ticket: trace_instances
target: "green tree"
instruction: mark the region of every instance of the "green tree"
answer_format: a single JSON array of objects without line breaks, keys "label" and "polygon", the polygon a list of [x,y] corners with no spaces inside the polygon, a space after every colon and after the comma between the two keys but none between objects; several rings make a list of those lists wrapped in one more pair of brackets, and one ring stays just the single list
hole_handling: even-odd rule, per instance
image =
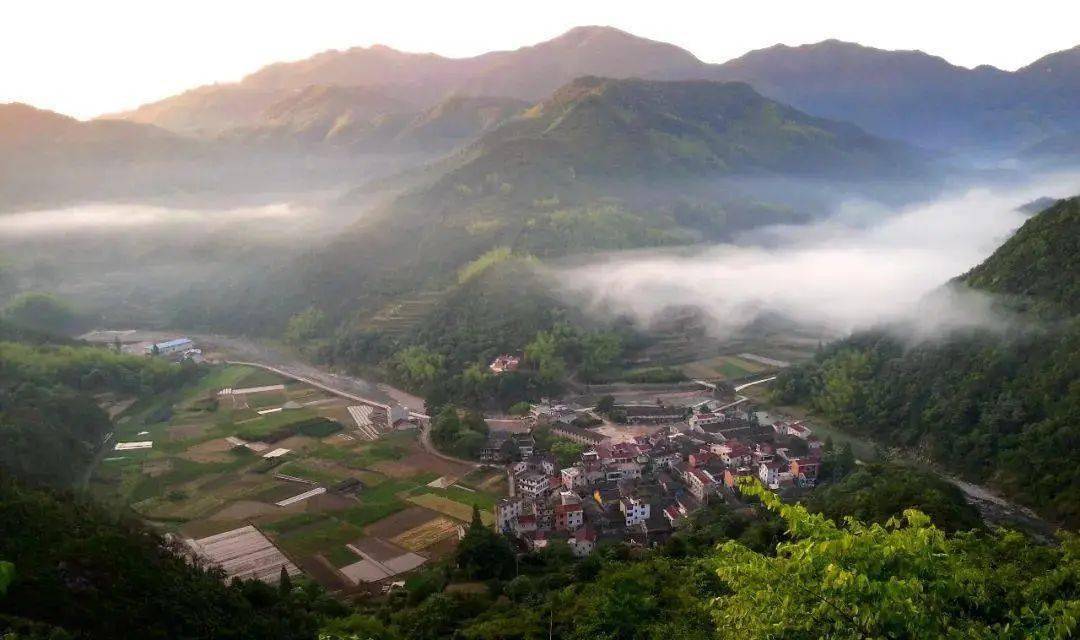
[{"label": "green tree", "polygon": [[288,321],[284,334],[285,340],[291,344],[299,346],[318,336],[322,329],[326,319],[325,314],[319,309],[313,306],[292,316]]},{"label": "green tree", "polygon": [[483,524],[479,508],[474,504],[471,524],[459,544],[455,556],[456,567],[469,579],[485,579],[507,577],[514,569],[514,554],[505,538]]},{"label": "green tree", "polygon": [[555,456],[558,464],[560,468],[568,467],[578,460],[585,449],[584,445],[562,438],[557,438],[551,446],[551,451]]},{"label": "green tree", "polygon": [[838,483],[830,483],[820,487],[808,496],[806,504],[809,509],[835,520],[850,516],[864,522],[884,524],[893,518],[901,517],[905,509],[914,508],[929,516],[936,527],[949,532],[980,527],[982,523],[978,510],[967,502],[963,494],[958,488],[930,473],[913,468],[894,464],[869,464],[855,469]]},{"label": "green tree", "polygon": [[598,400],[596,406],[597,411],[603,415],[609,415],[615,407],[615,398],[611,395],[605,395]]},{"label": "green tree", "polygon": [[538,366],[554,358],[558,355],[558,346],[555,337],[549,332],[543,331],[537,333],[533,341],[528,344],[524,351],[526,360]]},{"label": "green tree", "polygon": [[583,377],[587,380],[592,380],[612,366],[622,351],[622,340],[618,334],[604,331],[586,334],[581,340],[582,357],[580,369]]},{"label": "green tree", "polygon": [[513,404],[509,409],[509,414],[516,416],[523,416],[528,414],[533,406],[528,402],[523,401]]},{"label": "green tree", "polygon": [[395,353],[389,364],[390,370],[396,379],[411,389],[422,390],[436,380],[440,375],[444,375],[444,357],[419,346],[412,346]]},{"label": "green tree", "polygon": [[82,323],[82,319],[69,304],[50,294],[35,292],[25,292],[14,297],[3,309],[3,318],[16,325],[59,335],[68,335],[78,332]]},{"label": "green tree", "polygon": [[4,561],[0,561],[0,596],[3,596],[7,591],[8,587],[14,579],[15,575],[15,568],[12,563]]},{"label": "green tree", "polygon": [[712,561],[724,587],[712,608],[719,638],[988,638],[1070,637],[1080,619],[1080,545],[1075,537],[1066,537],[1061,554],[1032,545],[1017,533],[995,533],[985,536],[965,532],[951,537],[933,526],[926,515],[912,509],[884,524],[866,524],[849,517],[842,525],[797,505],[787,505],[754,480],[739,485],[744,494],[757,497],[765,507],[781,515],[793,538],[777,546],[775,556],[763,555],[733,541],[722,544]]}]

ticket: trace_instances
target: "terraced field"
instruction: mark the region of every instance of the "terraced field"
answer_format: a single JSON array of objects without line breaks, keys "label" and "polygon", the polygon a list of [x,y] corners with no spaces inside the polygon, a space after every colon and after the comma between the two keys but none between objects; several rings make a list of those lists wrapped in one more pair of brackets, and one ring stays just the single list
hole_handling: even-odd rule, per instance
[{"label": "terraced field", "polygon": [[395,336],[399,336],[405,334],[418,324],[437,304],[445,294],[444,290],[419,293],[410,297],[399,299],[386,305],[362,324],[364,329]]}]

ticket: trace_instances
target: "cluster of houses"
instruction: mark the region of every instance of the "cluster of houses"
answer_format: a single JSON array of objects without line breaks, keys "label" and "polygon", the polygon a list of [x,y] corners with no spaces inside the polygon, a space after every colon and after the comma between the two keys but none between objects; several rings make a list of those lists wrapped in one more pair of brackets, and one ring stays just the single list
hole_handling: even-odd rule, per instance
[{"label": "cluster of houses", "polygon": [[[495,505],[495,527],[530,549],[542,548],[554,540],[564,540],[578,557],[590,554],[600,539],[623,540],[648,546],[664,541],[692,512],[715,500],[741,505],[736,487],[740,477],[756,477],[773,491],[796,493],[816,483],[823,445],[802,422],[781,421],[763,426],[754,411],[711,401],[699,404],[653,433],[619,443],[593,430],[576,426],[564,420],[550,420],[561,411],[547,406],[541,412],[552,435],[578,442],[586,448],[572,465],[560,468],[552,454],[538,450],[531,434],[511,434],[502,441],[516,443],[518,459],[507,465],[512,494]],[[652,415],[664,415],[662,408]]]}]

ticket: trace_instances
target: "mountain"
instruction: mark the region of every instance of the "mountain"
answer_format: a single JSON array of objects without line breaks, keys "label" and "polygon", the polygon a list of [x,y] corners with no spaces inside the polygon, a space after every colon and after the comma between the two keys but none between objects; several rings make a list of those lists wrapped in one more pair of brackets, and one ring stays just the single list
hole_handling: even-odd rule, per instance
[{"label": "mountain", "polygon": [[[94,120],[85,122],[50,111],[38,109],[21,103],[0,104],[0,155],[0,163],[11,161],[25,162],[39,156],[76,154],[81,155],[112,154],[128,157],[160,153],[183,145],[182,139],[158,127],[119,120]],[[12,154],[20,154],[17,158]]]},{"label": "mountain", "polygon": [[[195,138],[170,132],[156,126],[121,120],[81,120],[19,104],[0,104],[0,210],[30,207],[44,207],[97,200],[114,200],[185,193],[206,196],[261,193],[269,189],[307,190],[353,184],[358,175],[374,176],[401,170],[402,158],[384,154],[376,160],[329,154],[326,146],[300,142],[323,122],[296,103],[292,121],[285,113],[272,113],[296,128],[277,122],[261,131],[288,131],[288,145],[269,145],[265,139],[238,134],[213,138]],[[411,113],[401,125],[410,122]]]},{"label": "mountain", "polygon": [[512,98],[473,96],[458,94],[449,97],[411,119],[395,136],[394,145],[401,149],[448,149],[473,141],[480,135],[492,130],[528,107],[530,103]]},{"label": "mountain", "polygon": [[1080,522],[1080,471],[1072,462],[1080,445],[1080,288],[1080,197],[1061,201],[1032,217],[989,258],[958,279],[957,285],[988,293],[1019,311],[1021,321],[1005,329],[960,331],[914,344],[887,327],[864,331],[825,347],[812,362],[782,373],[776,384],[777,400],[807,404],[841,428],[916,452],[971,480],[986,483],[1050,518],[1074,527]]},{"label": "mountain", "polygon": [[121,119],[144,124],[150,124],[179,133],[204,136],[213,136],[232,128],[249,125],[268,107],[290,95],[291,91],[270,90],[235,84],[215,84],[198,87],[158,102],[143,105],[133,110],[103,115],[103,119]]},{"label": "mountain", "polygon": [[536,172],[572,172],[574,181],[581,177],[628,179],[653,175],[678,176],[767,173],[827,174],[832,172],[883,173],[909,168],[915,156],[902,146],[879,139],[849,125],[815,118],[761,96],[747,84],[698,81],[669,82],[583,77],[563,86],[549,99],[481,138],[471,151],[472,160],[448,176],[453,180],[482,177],[493,171],[512,176]]},{"label": "mountain", "polygon": [[53,112],[16,103],[0,105],[0,206],[46,203],[74,194],[94,198],[131,193],[151,184],[169,180],[167,166],[172,166],[179,158],[198,158],[204,149],[201,142],[186,139],[154,126],[118,120],[94,120],[84,122]]},{"label": "mountain", "polygon": [[1052,136],[1028,147],[1021,153],[1022,157],[1039,164],[1056,165],[1075,165],[1080,164],[1080,131],[1075,131]]},{"label": "mountain", "polygon": [[982,263],[963,276],[961,281],[974,288],[1024,299],[1037,305],[1064,310],[1071,314],[1080,314],[1080,198],[1073,198],[1053,205],[1031,218],[1003,245]]},{"label": "mountain", "polygon": [[746,84],[697,81],[619,80],[585,77],[566,84],[547,100],[506,121],[445,160],[427,167],[418,184],[341,233],[336,241],[287,266],[263,286],[227,298],[238,307],[224,314],[256,330],[275,331],[289,315],[314,304],[335,321],[365,318],[421,292],[442,291],[456,283],[458,271],[495,249],[547,259],[593,251],[681,245],[731,238],[738,231],[762,225],[800,222],[813,211],[805,200],[797,210],[784,205],[776,189],[764,188],[750,194],[747,184],[767,178],[818,177],[844,178],[917,175],[921,157],[902,145],[876,138],[852,126],[811,117],[761,96]]},{"label": "mountain", "polygon": [[[1079,68],[1071,58],[1053,66],[1059,70],[1056,74],[1038,74],[1036,65],[1012,74],[986,65],[969,70],[920,51],[890,51],[834,40],[794,47],[779,45],[749,53],[719,66],[718,73],[723,79],[746,81],[768,96],[814,114],[849,121],[875,133],[912,142],[930,148],[1010,146],[1025,140],[1030,141],[1061,128],[1071,126],[1080,114],[1080,106],[1065,99],[1080,87],[1080,81],[1065,69]],[[1046,87],[1072,87],[1059,97],[1047,103]]]},{"label": "mountain", "polygon": [[1034,91],[1038,91],[1043,94],[1040,98],[1056,98],[1053,104],[1062,105],[1080,98],[1080,45],[1073,48],[1049,54],[1018,70],[1015,75],[1023,80]]},{"label": "mountain", "polygon": [[380,89],[355,86],[320,85],[308,87],[273,104],[262,112],[253,126],[237,128],[221,134],[220,139],[247,144],[268,144],[298,151],[312,152],[334,150],[358,153],[393,152],[445,152],[473,140],[481,133],[491,129],[526,107],[528,103],[509,98],[454,95],[424,110],[388,95]]},{"label": "mountain", "polygon": [[346,148],[380,136],[379,132],[390,128],[389,136],[406,122],[416,110],[415,106],[386,94],[378,89],[367,87],[324,85],[313,85],[291,93],[266,107],[249,125],[230,130],[220,135],[223,139],[245,143],[267,142],[292,147],[302,147],[324,143],[333,147]]},{"label": "mountain", "polygon": [[233,127],[250,125],[266,107],[312,85],[365,86],[425,108],[452,94],[495,96],[536,101],[577,77],[590,75],[623,79],[744,81],[766,96],[816,116],[849,121],[877,135],[896,138],[933,149],[1009,151],[1073,129],[1080,115],[1080,48],[1051,54],[1013,73],[987,66],[968,69],[919,51],[890,51],[834,40],[798,46],[779,45],[752,52],[722,64],[708,64],[676,46],[638,37],[610,27],[577,27],[549,41],[513,50],[455,59],[429,54],[406,53],[382,46],[323,52],[302,61],[272,64],[235,83],[206,86],[115,116],[189,133],[220,132]]},{"label": "mountain", "polygon": [[272,64],[242,79],[239,83],[206,86],[113,116],[185,132],[220,132],[232,127],[248,125],[269,105],[311,85],[361,86],[377,88],[395,97],[426,108],[455,93],[476,96],[497,96],[535,102],[574,78],[585,75],[663,79],[709,78],[710,67],[688,52],[672,45],[640,38],[609,27],[578,27],[552,40],[511,51],[493,52],[473,57],[453,59],[431,54],[405,53],[380,45],[323,52],[302,61]]}]

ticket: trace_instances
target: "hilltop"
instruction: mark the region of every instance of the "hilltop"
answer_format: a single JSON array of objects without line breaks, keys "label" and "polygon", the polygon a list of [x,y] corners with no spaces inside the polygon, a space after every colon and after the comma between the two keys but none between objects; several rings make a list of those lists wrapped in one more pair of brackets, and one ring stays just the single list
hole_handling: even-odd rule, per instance
[{"label": "hilltop", "polygon": [[838,170],[872,173],[901,169],[913,159],[902,146],[881,140],[847,124],[815,118],[763,97],[746,84],[699,81],[655,81],[584,77],[568,83],[526,113],[480,139],[473,149],[471,162],[451,175],[474,174],[505,167],[504,171],[528,171],[556,164],[573,169],[574,176],[634,178],[651,175],[671,176],[769,172],[826,174]]},{"label": "hilltop", "polygon": [[453,95],[424,110],[392,96],[379,89],[330,85],[313,85],[272,104],[261,113],[252,125],[229,130],[221,135],[222,139],[241,144],[269,145],[301,152],[387,153],[392,152],[422,152],[432,154],[445,152],[474,140],[478,135],[495,127],[511,116],[527,107],[528,103],[510,98]]},{"label": "hilltop", "polygon": [[620,79],[746,81],[762,94],[816,116],[852,122],[872,133],[939,150],[972,149],[1013,150],[1074,129],[1080,111],[1080,47],[1051,54],[1013,73],[984,65],[970,70],[921,51],[890,51],[834,40],[796,46],[778,45],[751,52],[724,63],[709,63],[674,45],[643,38],[610,27],[580,26],[548,41],[508,51],[498,51],[467,58],[450,58],[428,53],[407,53],[380,45],[322,52],[304,60],[271,64],[236,83],[205,86],[114,116],[186,133],[217,133],[251,124],[265,108],[313,85],[364,86],[427,109],[450,94],[503,97],[536,102],[577,77],[592,75]]},{"label": "hilltop", "polygon": [[1080,197],[1058,202],[1030,219],[985,261],[961,277],[961,281],[972,287],[999,294],[1019,297],[1035,305],[1061,309],[1072,314],[1080,313]]},{"label": "hilltop", "polygon": [[709,66],[688,52],[673,45],[648,40],[608,27],[578,27],[552,40],[510,51],[492,52],[469,58],[448,58],[434,54],[401,52],[382,45],[327,51],[301,61],[272,64],[232,84],[208,85],[113,116],[187,132],[219,132],[249,123],[269,105],[311,85],[361,86],[378,88],[395,97],[423,106],[430,106],[450,95],[494,96],[534,101],[542,98],[561,85],[581,75],[667,79],[709,78]]}]

